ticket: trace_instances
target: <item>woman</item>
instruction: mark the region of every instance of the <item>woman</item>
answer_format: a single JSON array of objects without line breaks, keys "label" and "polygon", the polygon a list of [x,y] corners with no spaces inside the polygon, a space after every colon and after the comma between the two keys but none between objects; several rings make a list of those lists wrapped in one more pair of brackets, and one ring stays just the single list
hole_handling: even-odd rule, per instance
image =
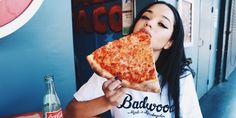
[{"label": "woman", "polygon": [[181,19],[176,9],[170,4],[163,2],[154,2],[143,9],[137,17],[132,28],[132,32],[136,32],[142,30],[146,30],[151,36],[152,48],[153,48],[156,65],[160,80],[162,92],[159,94],[155,93],[143,92],[125,88],[120,85],[122,83],[118,80],[107,80],[95,74],[75,93],[74,97],[75,97],[67,107],[64,113],[65,117],[89,117],[96,116],[107,111],[111,113],[112,117],[119,118],[126,118],[130,117],[141,118],[157,117],[176,118],[180,117],[187,118],[201,118],[202,116],[199,105],[198,100],[194,86],[192,72],[187,63],[186,64],[186,59],[183,44],[184,33]]}]

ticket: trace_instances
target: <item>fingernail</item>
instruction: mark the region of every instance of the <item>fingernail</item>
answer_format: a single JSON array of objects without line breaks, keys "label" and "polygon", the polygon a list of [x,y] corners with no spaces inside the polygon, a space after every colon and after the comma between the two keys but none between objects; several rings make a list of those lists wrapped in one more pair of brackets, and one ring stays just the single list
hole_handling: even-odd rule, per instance
[{"label": "fingernail", "polygon": [[116,80],[120,80],[121,81],[117,75],[114,79]]}]

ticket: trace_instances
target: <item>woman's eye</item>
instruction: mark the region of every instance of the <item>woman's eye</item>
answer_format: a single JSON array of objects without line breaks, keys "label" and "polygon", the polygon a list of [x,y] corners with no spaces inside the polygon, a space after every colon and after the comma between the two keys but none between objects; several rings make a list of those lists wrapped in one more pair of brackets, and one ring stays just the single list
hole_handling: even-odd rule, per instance
[{"label": "woman's eye", "polygon": [[166,29],[168,29],[168,27],[162,23],[158,23],[158,25]]},{"label": "woman's eye", "polygon": [[146,16],[141,16],[141,19],[148,20],[150,20],[150,18]]}]

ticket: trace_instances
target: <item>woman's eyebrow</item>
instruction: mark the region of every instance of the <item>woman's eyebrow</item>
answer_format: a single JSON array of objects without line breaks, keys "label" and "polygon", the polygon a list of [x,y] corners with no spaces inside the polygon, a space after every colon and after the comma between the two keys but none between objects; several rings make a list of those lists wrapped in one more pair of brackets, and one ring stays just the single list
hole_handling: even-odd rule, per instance
[{"label": "woman's eyebrow", "polygon": [[152,11],[148,9],[149,10],[144,11],[146,12],[153,13],[153,11]]},{"label": "woman's eyebrow", "polygon": [[163,19],[164,18],[170,22],[171,25],[171,22],[169,18],[163,15]]},{"label": "woman's eyebrow", "polygon": [[[168,17],[163,15],[163,19],[164,18],[170,22],[170,24],[172,24],[169,18]],[[143,13],[147,12],[149,13],[153,13],[153,11],[148,9]]]}]

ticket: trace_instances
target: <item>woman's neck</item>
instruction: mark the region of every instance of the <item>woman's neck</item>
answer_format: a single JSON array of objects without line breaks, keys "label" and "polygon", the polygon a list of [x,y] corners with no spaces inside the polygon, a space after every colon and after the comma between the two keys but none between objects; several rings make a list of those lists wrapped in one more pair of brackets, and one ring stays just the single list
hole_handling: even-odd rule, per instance
[{"label": "woman's neck", "polygon": [[155,63],[158,59],[160,54],[160,51],[154,51],[153,53],[155,61]]}]

